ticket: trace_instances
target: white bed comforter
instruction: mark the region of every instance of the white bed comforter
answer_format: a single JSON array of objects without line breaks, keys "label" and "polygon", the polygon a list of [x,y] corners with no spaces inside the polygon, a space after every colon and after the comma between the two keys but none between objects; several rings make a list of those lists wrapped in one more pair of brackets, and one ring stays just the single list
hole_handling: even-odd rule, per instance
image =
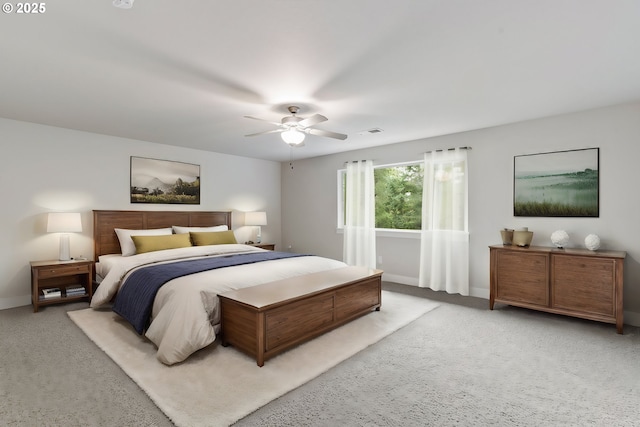
[{"label": "white bed comforter", "polygon": [[[338,268],[346,266],[343,262],[316,256],[303,256],[230,267],[221,268],[174,279],[162,286],[156,296],[152,311],[152,321],[145,334],[158,348],[157,357],[160,361],[168,365],[183,361],[191,354],[213,342],[219,329],[220,312],[217,294],[228,291],[310,273]],[[117,256],[101,257],[97,268],[104,278],[92,298],[91,307],[96,308],[108,304],[126,279],[128,274],[138,267],[180,259],[188,259],[206,256],[215,256],[262,251],[262,249],[240,244],[198,246],[153,252],[125,257]]]}]

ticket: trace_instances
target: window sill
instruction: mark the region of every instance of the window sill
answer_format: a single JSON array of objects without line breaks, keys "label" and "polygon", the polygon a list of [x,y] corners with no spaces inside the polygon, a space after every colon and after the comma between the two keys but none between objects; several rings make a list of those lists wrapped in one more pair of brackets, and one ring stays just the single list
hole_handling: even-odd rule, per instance
[{"label": "window sill", "polygon": [[[421,238],[421,230],[406,230],[384,229],[376,229],[376,237],[387,237],[398,238],[417,239]],[[344,234],[344,228],[337,228],[336,231],[337,234]]]}]

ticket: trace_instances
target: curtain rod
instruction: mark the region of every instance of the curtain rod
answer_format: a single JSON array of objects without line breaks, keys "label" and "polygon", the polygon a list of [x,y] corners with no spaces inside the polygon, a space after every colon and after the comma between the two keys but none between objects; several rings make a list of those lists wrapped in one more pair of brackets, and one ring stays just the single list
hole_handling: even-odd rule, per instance
[{"label": "curtain rod", "polygon": [[[349,161],[345,161],[344,164],[353,163],[357,163],[362,161],[363,162],[368,161],[363,159],[364,160],[357,160]],[[368,159],[372,161],[374,160],[372,159]]]},{"label": "curtain rod", "polygon": [[[426,153],[437,152],[448,151],[452,151],[457,149],[454,146],[453,148],[444,149],[440,149],[428,151],[424,152]],[[468,146],[464,146],[462,147],[458,147],[458,149],[465,150],[472,150],[472,147]]]}]

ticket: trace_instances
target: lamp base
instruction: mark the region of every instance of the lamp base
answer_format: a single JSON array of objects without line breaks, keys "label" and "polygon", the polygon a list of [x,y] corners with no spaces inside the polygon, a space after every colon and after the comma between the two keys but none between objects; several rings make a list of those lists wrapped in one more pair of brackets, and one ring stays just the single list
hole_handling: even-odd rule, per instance
[{"label": "lamp base", "polygon": [[60,236],[59,259],[61,261],[67,261],[71,260],[70,255],[70,242],[69,235],[67,234],[61,234]]},{"label": "lamp base", "polygon": [[256,243],[261,243],[261,227],[259,226],[258,225],[256,239]]}]

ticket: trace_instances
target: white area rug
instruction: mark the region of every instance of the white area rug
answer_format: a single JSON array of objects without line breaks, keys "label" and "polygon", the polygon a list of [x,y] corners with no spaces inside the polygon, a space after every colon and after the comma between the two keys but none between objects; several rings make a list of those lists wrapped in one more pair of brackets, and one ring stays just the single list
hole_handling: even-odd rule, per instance
[{"label": "white area rug", "polygon": [[254,360],[231,347],[224,348],[216,342],[193,355],[183,363],[169,367],[162,364],[155,357],[156,350],[153,344],[136,333],[129,325],[113,312],[88,309],[69,312],[70,318],[145,391],[160,409],[178,426],[227,426],[249,414],[262,406],[305,383],[437,307],[436,303],[423,299],[396,293],[383,291],[381,311],[370,313],[352,322],[265,362],[261,369]]}]

